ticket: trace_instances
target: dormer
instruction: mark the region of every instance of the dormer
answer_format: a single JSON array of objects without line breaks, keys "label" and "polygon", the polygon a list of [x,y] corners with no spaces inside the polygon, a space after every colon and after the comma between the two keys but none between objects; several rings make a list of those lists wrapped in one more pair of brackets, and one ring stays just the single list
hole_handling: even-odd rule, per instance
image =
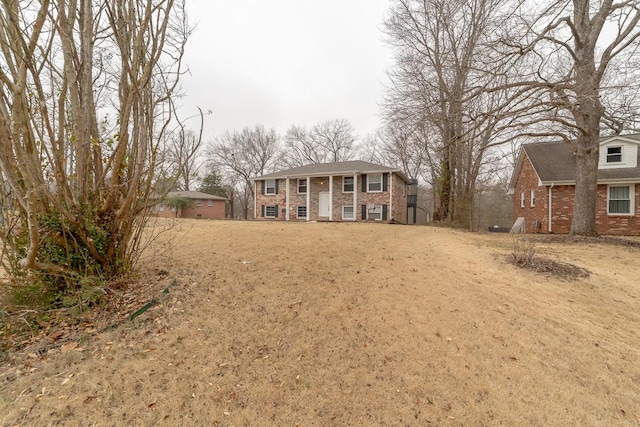
[{"label": "dormer", "polygon": [[638,151],[638,141],[620,136],[616,136],[604,140],[600,145],[599,169],[633,168],[637,167]]}]

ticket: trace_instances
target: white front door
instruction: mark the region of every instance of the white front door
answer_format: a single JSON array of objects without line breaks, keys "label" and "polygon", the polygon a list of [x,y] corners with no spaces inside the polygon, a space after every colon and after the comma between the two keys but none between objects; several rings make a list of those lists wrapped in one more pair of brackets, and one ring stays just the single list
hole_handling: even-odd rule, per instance
[{"label": "white front door", "polygon": [[329,217],[329,193],[327,192],[320,192],[319,195],[319,217]]}]

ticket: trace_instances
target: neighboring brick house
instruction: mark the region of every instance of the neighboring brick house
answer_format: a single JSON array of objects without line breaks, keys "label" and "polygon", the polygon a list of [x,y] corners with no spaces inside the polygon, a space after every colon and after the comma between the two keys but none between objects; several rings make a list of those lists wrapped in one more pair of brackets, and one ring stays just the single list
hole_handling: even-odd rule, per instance
[{"label": "neighboring brick house", "polygon": [[254,178],[255,192],[255,219],[297,220],[304,221],[318,220],[335,221],[360,221],[364,220],[407,223],[408,200],[407,193],[409,181],[405,174],[400,170],[362,161],[340,162],[308,165],[281,171]]},{"label": "neighboring brick house", "polygon": [[[570,146],[564,143],[540,143],[522,145],[511,180],[509,191],[513,195],[514,218],[524,218],[524,231],[531,233],[566,233],[570,232],[573,210],[576,169],[576,162],[574,154]],[[600,157],[598,171],[596,226],[597,232],[601,234],[640,235],[640,149],[640,133],[603,138],[600,144]]]},{"label": "neighboring brick house", "polygon": [[[175,192],[169,192],[165,198],[164,201],[155,206],[154,210],[157,217],[180,218],[209,219],[225,219],[226,198],[195,191],[179,191]],[[167,200],[172,198],[182,198],[189,199],[192,203],[191,207],[184,208],[177,210],[172,208],[167,205]]]}]

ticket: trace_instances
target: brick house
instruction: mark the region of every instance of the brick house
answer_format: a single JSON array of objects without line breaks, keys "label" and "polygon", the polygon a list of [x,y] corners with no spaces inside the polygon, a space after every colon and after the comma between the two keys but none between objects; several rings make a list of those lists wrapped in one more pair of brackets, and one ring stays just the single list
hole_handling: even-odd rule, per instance
[{"label": "brick house", "polygon": [[308,221],[315,220],[338,221],[359,221],[363,220],[406,223],[408,207],[415,203],[415,198],[408,197],[408,186],[410,182],[404,173],[400,170],[362,161],[348,161],[320,164],[312,164],[281,171],[254,178],[255,191],[254,214],[256,219],[263,219]]},{"label": "brick house", "polygon": [[[524,221],[523,227],[525,232],[534,233],[566,233],[570,231],[573,210],[576,168],[575,157],[571,147],[564,143],[538,143],[522,145],[508,189],[513,198],[515,219]],[[603,138],[600,144],[600,156],[598,170],[598,175],[596,225],[599,234],[640,235],[640,149],[640,133]]]},{"label": "brick house", "polygon": [[[168,193],[164,200],[154,207],[154,212],[158,217],[173,218],[215,219],[225,219],[225,210],[227,199],[225,198],[197,191],[179,191]],[[167,200],[173,198],[182,198],[189,199],[192,203],[192,207],[181,208],[177,213],[176,209],[172,208],[167,205]]]}]

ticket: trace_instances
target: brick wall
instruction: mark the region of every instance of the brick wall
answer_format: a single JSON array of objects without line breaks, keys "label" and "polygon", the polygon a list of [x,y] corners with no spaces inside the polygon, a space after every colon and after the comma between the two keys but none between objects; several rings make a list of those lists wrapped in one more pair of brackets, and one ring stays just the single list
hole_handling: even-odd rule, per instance
[{"label": "brick wall", "polygon": [[[261,181],[255,181],[256,197],[256,218],[262,218],[261,211],[261,206],[278,206],[278,220],[286,220],[286,179],[278,179],[278,192],[274,195],[263,195]],[[362,192],[362,176],[357,176],[355,187],[357,194],[357,205],[354,210],[357,220],[362,220],[362,205],[372,204],[390,206],[390,191],[374,192]],[[388,209],[388,220],[393,216],[399,222],[406,222],[406,191],[404,182],[399,176],[394,176],[393,180],[389,180],[389,189],[393,184],[393,197],[394,209]],[[333,176],[333,188],[332,221],[342,221],[342,206],[353,206],[353,192],[343,192],[343,176]],[[310,181],[310,207],[309,212],[310,220],[325,219],[318,216],[319,198],[319,192],[329,192],[329,177],[312,177]],[[306,206],[307,193],[298,194],[298,180],[293,177],[290,181],[289,197],[290,209],[290,220],[306,220],[306,218],[297,218],[297,206]]]},{"label": "brick wall", "polygon": [[[538,178],[528,158],[525,157],[522,167],[515,186],[515,192],[513,196],[514,212],[514,220],[519,217],[525,217],[525,222],[526,232],[530,233],[541,232],[548,232],[548,189],[542,186],[538,186]],[[532,189],[535,193],[535,205],[532,207],[531,193]],[[522,207],[521,201],[522,193],[524,193],[524,207]]]},{"label": "brick wall", "polygon": [[[175,217],[183,218],[206,219],[225,219],[225,201],[221,200],[213,200],[213,206],[208,206],[208,200],[200,200],[201,206],[194,206],[190,208],[185,208],[180,211],[178,216],[176,216],[176,212],[167,206],[165,205],[158,205],[156,208],[156,214],[158,217],[171,218],[177,218]],[[197,201],[197,199],[193,199],[194,205]]]},{"label": "brick wall", "polygon": [[[548,195],[551,190],[552,224],[552,232],[562,234],[570,232],[574,202],[574,186],[570,185],[555,186],[551,188],[543,186],[538,186],[538,178],[528,158],[525,157],[521,170],[516,183],[513,197],[514,213],[514,220],[519,217],[525,217],[526,233],[548,233]],[[596,229],[599,234],[640,235],[640,187],[635,184],[635,215],[631,216],[619,215],[609,215],[607,211],[608,185],[598,185],[598,192],[596,210]],[[530,192],[533,188],[536,193],[536,202],[535,207],[531,207]],[[521,207],[521,194],[524,190],[525,197],[525,207]],[[540,228],[535,228],[536,220],[539,220]]]}]

